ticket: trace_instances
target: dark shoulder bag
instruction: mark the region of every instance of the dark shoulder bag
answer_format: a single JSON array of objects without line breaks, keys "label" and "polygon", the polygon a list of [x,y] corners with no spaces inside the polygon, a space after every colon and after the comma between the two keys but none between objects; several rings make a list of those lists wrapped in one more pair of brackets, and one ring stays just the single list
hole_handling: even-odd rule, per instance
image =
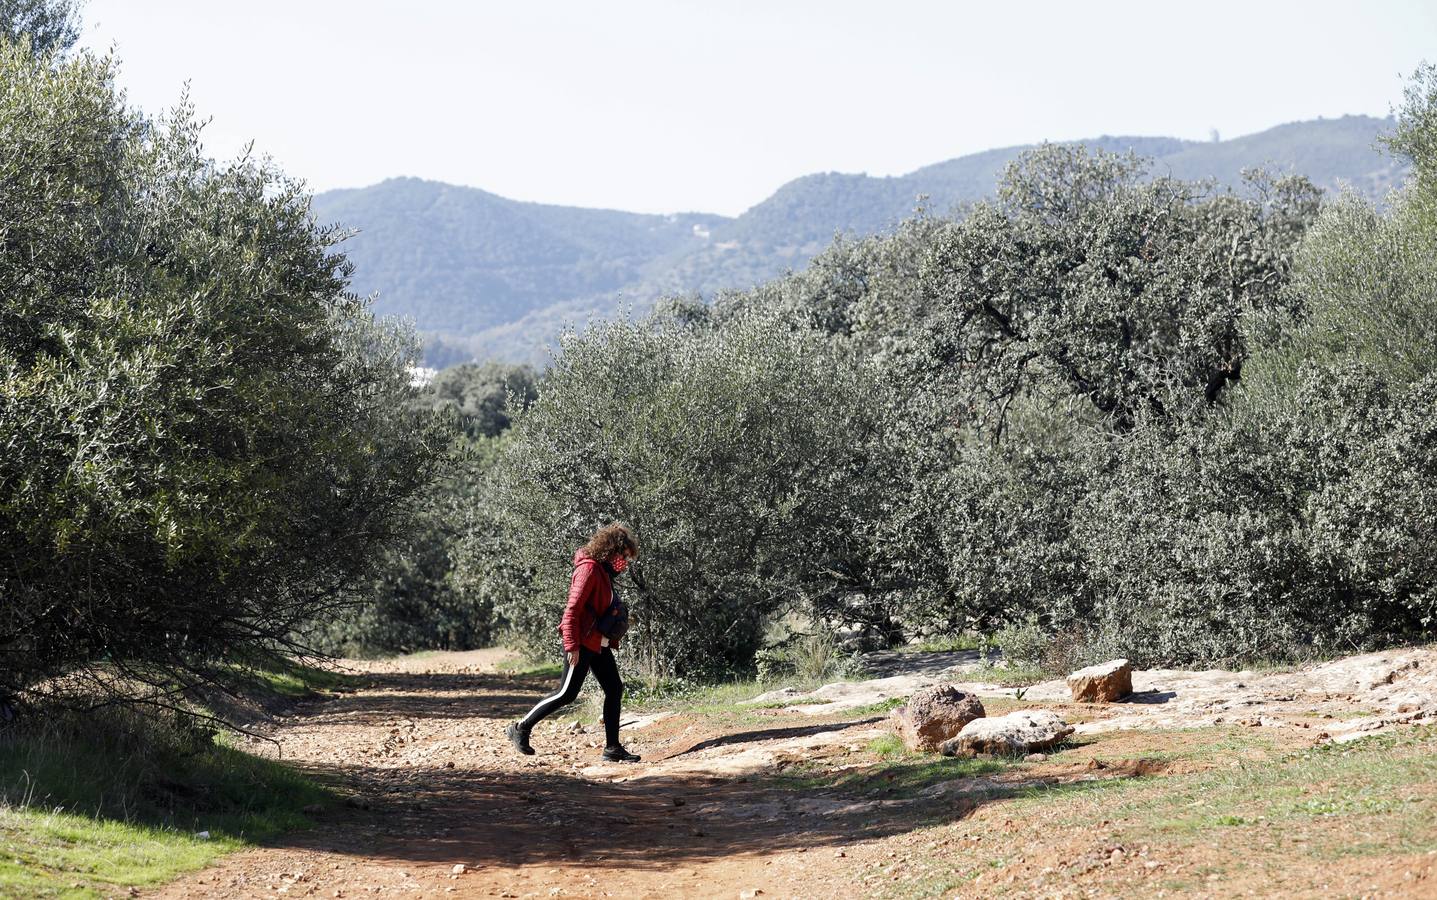
[{"label": "dark shoulder bag", "polygon": [[601,634],[612,641],[624,637],[629,627],[629,616],[627,607],[622,600],[618,590],[611,587],[611,602],[606,610],[597,620],[596,627]]}]

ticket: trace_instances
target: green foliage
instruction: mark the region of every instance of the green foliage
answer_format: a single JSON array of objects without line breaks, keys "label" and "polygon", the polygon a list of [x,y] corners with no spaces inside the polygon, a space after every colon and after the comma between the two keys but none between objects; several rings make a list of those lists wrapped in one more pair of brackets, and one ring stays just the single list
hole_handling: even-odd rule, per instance
[{"label": "green foliage", "polygon": [[[400,526],[398,537],[379,552],[372,581],[363,588],[364,602],[317,627],[314,637],[319,648],[342,655],[361,656],[376,652],[405,653],[423,649],[464,650],[490,646],[498,631],[491,595],[459,568],[464,541],[477,541],[479,533],[493,533],[487,518],[493,514],[492,470],[507,441],[505,437],[460,438],[451,449],[449,462],[440,476],[415,499],[411,518]],[[465,419],[467,430],[477,420]]]},{"label": "green foliage", "polygon": [[458,417],[463,432],[468,439],[494,438],[509,428],[512,422],[512,410],[522,410],[537,398],[537,375],[531,367],[524,365],[510,365],[492,361],[481,364],[467,363],[441,370],[415,400],[419,408],[451,413]]},{"label": "green foliage", "polygon": [[533,644],[552,643],[569,575],[571,554],[601,522],[616,518],[636,527],[642,549],[630,589],[636,626],[625,641],[650,672],[711,674],[749,666],[767,620],[781,610],[811,604],[843,591],[844,560],[852,555],[857,525],[864,519],[869,462],[863,448],[877,418],[865,369],[842,363],[827,339],[776,314],[757,310],[738,313],[721,328],[689,327],[667,320],[608,323],[567,341],[535,404],[515,420],[514,441],[500,466],[500,496],[514,539],[514,552],[494,556],[492,546],[475,547],[476,569],[490,562],[509,567],[510,592],[500,610],[515,629]]},{"label": "green foliage", "polygon": [[416,499],[411,516],[400,528],[398,538],[380,552],[364,603],[355,610],[321,624],[315,636],[321,648],[350,655],[430,649],[463,650],[490,645],[497,632],[491,592],[460,565],[460,544],[480,533],[493,537],[496,533],[492,471],[504,448],[513,412],[522,410],[537,397],[536,375],[530,367],[490,363],[458,365],[440,372],[408,404],[414,412],[439,414],[455,434],[442,474]]},{"label": "green foliage", "polygon": [[344,605],[376,548],[402,518],[404,503],[429,480],[442,438],[431,424],[403,411],[411,395],[405,365],[416,349],[405,333],[373,323],[363,300],[345,289],[350,265],[333,250],[336,234],[313,225],[306,193],[262,161],[218,165],[202,156],[197,125],[186,108],[164,121],[148,122],[124,107],[111,61],[85,54],[51,65],[0,43],[0,184],[0,293],[0,548],[0,592],[7,606],[0,627],[0,694],[63,686],[50,678],[79,670],[104,674],[107,687],[147,682],[163,689],[219,678],[260,651],[292,646],[294,631]]},{"label": "green foliage", "polygon": [[1211,403],[1239,376],[1246,352],[1238,322],[1245,310],[1273,307],[1286,278],[1292,247],[1316,209],[1316,192],[1301,178],[1270,185],[1264,198],[1244,199],[1228,194],[1208,196],[1201,186],[1162,178],[1148,180],[1137,158],[1089,154],[1081,148],[1050,146],[1031,153],[1008,170],[996,205],[983,205],[940,237],[925,270],[926,295],[939,307],[930,342],[915,365],[952,385],[964,416],[980,431],[1000,438],[1015,400],[1054,390],[1092,404],[1097,415],[1119,431],[1131,429],[1141,414],[1167,415],[1203,400]]},{"label": "green foliage", "polygon": [[1428,205],[1437,200],[1437,65],[1425,62],[1413,75],[1404,92],[1404,100],[1399,112],[1397,130],[1384,140],[1391,150],[1411,163],[1413,168],[1412,192]]},{"label": "green foliage", "polygon": [[53,54],[62,54],[71,49],[79,38],[79,22],[78,11],[81,0],[0,0],[0,40],[15,42],[27,39],[32,52],[39,56],[47,57]]},{"label": "green foliage", "polygon": [[817,680],[830,677],[841,678],[855,674],[859,662],[854,655],[845,652],[839,635],[830,625],[820,622],[807,632],[795,632],[779,641],[770,643],[755,653],[755,673],[759,681],[771,681],[792,676],[807,680]]},{"label": "green foliage", "polygon": [[[705,304],[685,294],[660,303],[649,319],[603,324],[568,340],[497,455],[491,470],[466,474],[466,537],[432,566],[473,617],[509,631],[536,654],[552,647],[574,550],[598,524],[619,518],[637,527],[644,550],[628,584],[637,625],[626,645],[652,681],[743,672],[823,674],[852,648],[997,630],[1018,682],[1120,654],[1142,665],[1285,660],[1432,636],[1437,612],[1437,573],[1426,551],[1437,531],[1437,434],[1431,426],[1437,394],[1437,277],[1428,140],[1437,79],[1422,70],[1391,142],[1412,161],[1415,179],[1384,211],[1349,195],[1319,210],[1317,192],[1305,178],[1250,176],[1241,192],[1151,174],[1153,166],[1133,157],[1052,145],[1021,155],[1002,178],[998,198],[953,221],[922,214],[876,237],[837,240],[806,269]],[[489,411],[503,373],[459,370],[439,406],[475,411],[476,435],[503,427]],[[420,621],[445,603],[430,599],[385,613],[388,621]],[[768,641],[776,623],[797,612],[803,637]],[[830,201],[862,183],[837,177],[819,180]],[[454,547],[452,530],[421,545]],[[445,639],[416,632],[403,646]],[[795,192],[783,209],[809,209]]]}]

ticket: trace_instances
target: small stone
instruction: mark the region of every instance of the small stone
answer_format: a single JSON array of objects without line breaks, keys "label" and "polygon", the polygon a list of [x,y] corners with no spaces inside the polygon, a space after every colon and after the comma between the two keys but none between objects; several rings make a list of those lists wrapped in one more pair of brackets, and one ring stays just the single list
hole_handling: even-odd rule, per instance
[{"label": "small stone", "polygon": [[846,852],[840,849],[835,852],[835,858],[846,858]]},{"label": "small stone", "polygon": [[460,863],[452,866],[451,871],[453,875],[464,875],[468,870],[465,864]]},{"label": "small stone", "polygon": [[1036,752],[1028,754],[1023,759],[1028,762],[1039,762],[1047,760],[1047,754]]},{"label": "small stone", "polygon": [[442,768],[449,769],[454,769],[456,764],[452,761],[447,761]]},{"label": "small stone", "polygon": [[681,797],[673,797],[672,802],[675,807],[681,807],[686,804],[686,800]]},{"label": "small stone", "polygon": [[739,894],[739,900],[752,900],[756,897],[765,893],[762,889],[754,888],[741,891]]}]

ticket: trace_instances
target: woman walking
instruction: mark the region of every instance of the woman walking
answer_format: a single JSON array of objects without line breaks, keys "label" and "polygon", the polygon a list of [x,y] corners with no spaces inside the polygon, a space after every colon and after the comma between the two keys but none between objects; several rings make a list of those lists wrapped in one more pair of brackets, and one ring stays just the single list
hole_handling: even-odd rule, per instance
[{"label": "woman walking", "polygon": [[638,554],[638,544],[627,526],[617,523],[601,527],[576,554],[567,604],[559,626],[565,662],[558,692],[540,700],[524,718],[508,727],[506,735],[521,754],[535,753],[528,740],[535,724],[576,699],[588,672],[593,672],[604,692],[603,712],[606,737],[603,759],[615,762],[638,762],[640,757],[627,751],[619,741],[620,704],[624,687],[613,654],[627,625],[627,614],[612,581]]}]

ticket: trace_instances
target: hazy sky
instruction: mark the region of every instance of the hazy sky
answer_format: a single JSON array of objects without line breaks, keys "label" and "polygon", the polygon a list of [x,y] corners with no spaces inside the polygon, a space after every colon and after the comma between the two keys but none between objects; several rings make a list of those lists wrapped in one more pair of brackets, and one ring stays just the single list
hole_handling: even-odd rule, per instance
[{"label": "hazy sky", "polygon": [[411,175],[480,187],[517,199],[654,212],[694,210],[737,214],[797,175],[820,171],[896,174],[961,154],[1012,144],[1112,134],[1235,136],[1294,120],[1354,113],[1385,115],[1400,96],[1404,76],[1426,57],[1437,63],[1437,3],[1432,0],[1176,2],[907,2],[903,0],[689,0],[554,2],[319,0],[87,0],[84,44],[118,51],[131,101],[152,112],[173,104],[187,79],[201,114],[212,118],[206,141],[215,156],[230,156],[248,139],[318,190]]}]

